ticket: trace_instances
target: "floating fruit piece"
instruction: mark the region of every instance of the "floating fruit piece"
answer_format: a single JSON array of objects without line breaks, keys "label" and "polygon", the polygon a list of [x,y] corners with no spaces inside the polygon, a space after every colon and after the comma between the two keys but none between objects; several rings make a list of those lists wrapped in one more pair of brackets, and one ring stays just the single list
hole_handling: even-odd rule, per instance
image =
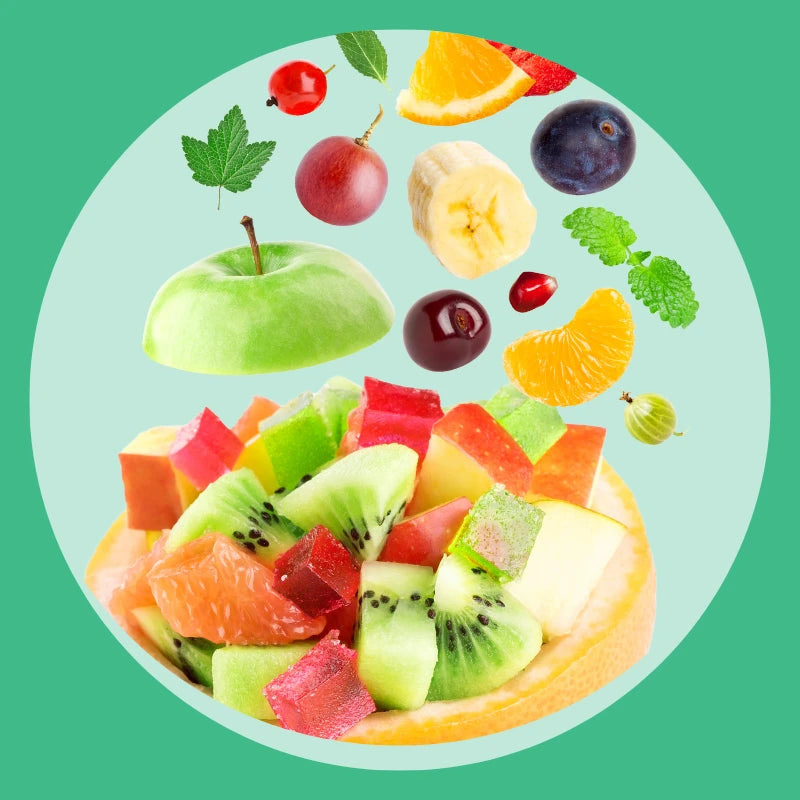
[{"label": "floating fruit piece", "polygon": [[244,444],[248,442],[259,433],[259,423],[273,414],[280,406],[265,397],[255,396],[248,407],[243,413],[237,422],[231,429]]},{"label": "floating fruit piece", "polygon": [[172,527],[184,510],[197,497],[197,490],[183,473],[176,469],[168,454],[178,432],[179,427],[157,427],[139,434],[119,455],[126,505],[128,527],[144,530],[159,530]]},{"label": "floating fruit piece", "polygon": [[530,77],[534,80],[533,86],[527,91],[525,96],[542,96],[558,92],[569,86],[577,76],[575,72],[554,62],[537,55],[509,45],[487,40],[491,44],[507,56]]},{"label": "floating fruit piece", "polygon": [[634,324],[630,308],[622,296],[614,289],[597,289],[577,311],[571,321],[560,328],[547,331],[532,331],[505,348],[503,359],[506,372],[510,380],[530,397],[553,406],[565,406],[576,405],[592,399],[610,387],[622,376],[632,356],[634,344]]},{"label": "floating fruit piece", "polygon": [[403,333],[405,347],[413,361],[424,368],[433,371],[447,371],[463,366],[478,357],[488,345],[491,334],[491,325],[487,311],[476,299],[462,292],[444,290],[427,294],[411,306],[405,318]]},{"label": "floating fruit piece", "polygon": [[516,311],[524,313],[543,306],[552,296],[558,287],[557,280],[553,277],[542,273],[532,272],[522,272],[512,286],[509,293],[509,302]]},{"label": "floating fruit piece", "polygon": [[355,596],[359,583],[359,565],[345,547],[322,524],[313,528],[275,562],[275,577],[274,588],[310,616],[325,615],[348,604]]},{"label": "floating fruit piece", "polygon": [[336,740],[359,721],[376,710],[375,704],[358,676],[356,667],[357,651],[347,648],[338,638],[338,631],[332,630],[298,661],[266,686],[263,692],[281,724],[285,728],[309,735]]},{"label": "floating fruit piece", "polygon": [[524,95],[533,84],[533,80],[510,60],[482,39],[464,35],[432,31],[429,37],[427,49],[417,61],[409,82],[409,88],[400,92],[396,107],[399,115],[416,122],[433,125],[453,125],[489,116],[503,109]]},{"label": "floating fruit piece", "polygon": [[536,210],[531,204],[521,182],[506,164],[474,141],[441,142],[416,156],[408,182],[408,194],[414,229],[445,268],[457,276],[472,279],[499,268],[522,255],[527,249],[536,224]]},{"label": "floating fruit piece", "polygon": [[625,425],[633,437],[646,444],[653,445],[662,443],[672,436],[681,436],[684,434],[675,432],[677,421],[675,409],[667,399],[657,394],[643,394],[632,398],[627,392],[623,392],[621,399],[626,401],[625,414]]},{"label": "floating fruit piece", "polygon": [[329,137],[319,142],[308,151],[301,161],[296,171],[295,186],[298,198],[305,209],[319,219],[330,224],[343,226],[356,224],[363,221],[374,214],[383,201],[388,185],[388,173],[384,161],[367,143],[383,114],[382,107],[368,130],[362,136],[355,139],[344,136]]},{"label": "floating fruit piece", "polygon": [[148,578],[156,603],[170,626],[183,636],[200,637],[216,643],[251,645],[282,644],[311,637],[320,633],[326,623],[324,617],[310,617],[273,589],[273,571],[260,559],[223,534],[208,533],[170,552],[152,568]]},{"label": "floating fruit piece", "polygon": [[327,75],[334,67],[324,71],[309,61],[294,60],[279,66],[272,74],[268,83],[268,89],[270,96],[266,102],[266,106],[276,106],[280,110],[290,115],[305,115],[316,109],[324,101],[327,91]]}]

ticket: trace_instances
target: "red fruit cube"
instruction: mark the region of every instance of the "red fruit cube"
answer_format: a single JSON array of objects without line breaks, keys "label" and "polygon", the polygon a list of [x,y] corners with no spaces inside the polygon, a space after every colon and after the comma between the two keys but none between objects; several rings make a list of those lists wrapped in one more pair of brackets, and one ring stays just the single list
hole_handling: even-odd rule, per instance
[{"label": "red fruit cube", "polygon": [[407,518],[392,528],[380,556],[379,560],[428,566],[436,570],[447,548],[455,537],[464,518],[473,505],[467,498],[460,497],[412,517]]},{"label": "red fruit cube", "polygon": [[375,704],[357,673],[357,653],[340,642],[337,630],[332,630],[297,662],[265,687],[263,693],[283,727],[297,732],[328,739],[337,739],[362,719],[376,710]]},{"label": "red fruit cube", "polygon": [[358,588],[360,576],[360,566],[344,545],[335,538],[326,527],[319,525],[310,530],[301,540],[278,558],[275,563],[274,588],[310,616],[327,614],[348,604],[354,597]]},{"label": "red fruit cube", "polygon": [[432,428],[435,422],[443,416],[439,396],[435,391],[401,386],[366,377],[359,405],[351,414],[348,420],[348,427],[351,422],[359,426],[356,445],[361,448],[379,444],[400,443],[414,449],[422,459],[427,451]]},{"label": "red fruit cube", "polygon": [[243,442],[209,409],[205,408],[202,412],[180,429],[169,451],[169,458],[176,467],[187,476],[194,486],[201,491],[218,478],[233,468],[244,446]]},{"label": "red fruit cube", "polygon": [[255,437],[259,432],[259,423],[271,416],[280,406],[269,399],[259,396],[255,396],[251,403],[233,427],[232,432],[245,444]]},{"label": "red fruit cube", "polygon": [[338,630],[340,640],[349,646],[353,644],[356,623],[359,609],[357,601],[355,597],[350,603],[341,607],[326,615],[326,625],[323,631],[323,635],[332,630]]}]

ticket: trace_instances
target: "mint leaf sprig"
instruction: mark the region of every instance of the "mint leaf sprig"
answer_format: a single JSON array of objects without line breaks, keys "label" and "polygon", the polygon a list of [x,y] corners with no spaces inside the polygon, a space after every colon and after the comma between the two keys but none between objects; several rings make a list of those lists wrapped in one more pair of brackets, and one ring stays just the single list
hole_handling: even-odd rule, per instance
[{"label": "mint leaf sprig", "polygon": [[638,239],[630,225],[625,219],[603,208],[597,207],[583,207],[575,210],[563,220],[563,226],[571,231],[571,236],[608,266],[629,264],[628,282],[633,295],[649,309],[672,327],[686,327],[694,321],[699,307],[689,276],[676,261],[662,256],[654,256],[649,264],[644,263],[651,257],[651,251],[629,249]]}]

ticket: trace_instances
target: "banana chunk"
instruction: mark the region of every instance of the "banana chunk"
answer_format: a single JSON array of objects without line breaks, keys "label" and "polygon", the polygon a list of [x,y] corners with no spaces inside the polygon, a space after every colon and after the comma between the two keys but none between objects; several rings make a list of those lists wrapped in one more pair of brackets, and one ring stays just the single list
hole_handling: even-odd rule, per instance
[{"label": "banana chunk", "polygon": [[522,255],[527,249],[536,224],[536,210],[526,195],[522,183],[505,163],[475,142],[458,141],[437,144],[416,157],[408,182],[408,194],[414,229],[445,268],[457,276],[472,279],[503,266]]}]

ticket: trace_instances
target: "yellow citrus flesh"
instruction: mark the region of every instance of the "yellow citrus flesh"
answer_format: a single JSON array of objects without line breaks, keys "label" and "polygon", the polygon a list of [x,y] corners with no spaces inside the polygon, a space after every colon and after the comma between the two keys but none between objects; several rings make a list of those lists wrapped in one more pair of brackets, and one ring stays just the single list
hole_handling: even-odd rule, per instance
[{"label": "yellow citrus flesh", "polygon": [[417,62],[409,82],[409,88],[400,93],[397,103],[398,114],[413,121],[433,125],[453,125],[488,116],[501,110],[524,95],[533,84],[533,80],[501,52],[482,39],[463,35],[433,31],[430,35],[427,49]]},{"label": "yellow citrus flesh", "polygon": [[634,324],[630,308],[622,295],[612,289],[597,289],[578,310],[572,320],[560,328],[547,331],[531,331],[507,347],[503,356],[505,370],[511,381],[530,397],[553,406],[569,406],[586,402],[606,390],[622,376],[632,356],[634,344]]}]

